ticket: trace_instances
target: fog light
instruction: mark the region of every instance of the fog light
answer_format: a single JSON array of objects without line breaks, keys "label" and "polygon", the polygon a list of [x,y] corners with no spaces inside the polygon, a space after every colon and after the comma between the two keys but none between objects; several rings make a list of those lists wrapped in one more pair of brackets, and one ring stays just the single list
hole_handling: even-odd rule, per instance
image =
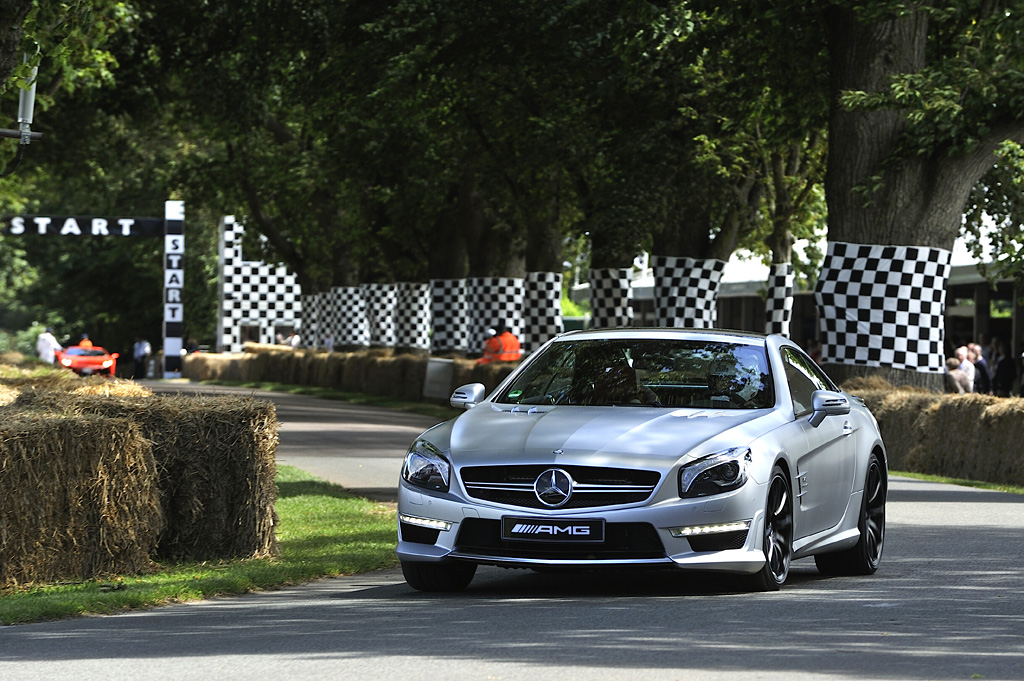
[{"label": "fog light", "polygon": [[437,530],[446,531],[450,530],[452,526],[451,522],[434,519],[425,518],[400,514],[399,518],[401,522],[413,525]]},{"label": "fog light", "polygon": [[733,532],[744,531],[748,530],[750,525],[750,521],[739,521],[735,522],[712,525],[686,526],[682,527],[668,528],[671,536],[678,538],[685,537]]}]

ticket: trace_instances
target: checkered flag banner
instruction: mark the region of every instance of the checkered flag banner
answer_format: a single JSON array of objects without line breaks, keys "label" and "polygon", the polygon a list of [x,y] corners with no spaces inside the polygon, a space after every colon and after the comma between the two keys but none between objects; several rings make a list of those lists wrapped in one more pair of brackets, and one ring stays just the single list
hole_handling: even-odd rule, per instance
[{"label": "checkered flag banner", "polygon": [[777,263],[771,265],[767,285],[766,312],[766,333],[790,336],[794,296],[794,285],[795,277],[791,263]]},{"label": "checkered flag banner", "polygon": [[331,314],[329,331],[334,347],[365,346],[369,345],[369,330],[361,287],[332,287],[331,292]]},{"label": "checkered flag banner", "polygon": [[657,325],[669,327],[713,328],[717,321],[717,294],[725,265],[724,261],[713,259],[697,259],[686,257],[652,256],[651,261],[654,274],[654,301]]},{"label": "checkered flag banner", "polygon": [[379,347],[394,347],[395,340],[394,312],[397,301],[397,285],[392,283],[371,283],[361,285],[362,289],[368,327],[370,344]]},{"label": "checkered flag banner", "polygon": [[611,268],[607,269],[591,269],[589,273],[591,309],[591,328],[605,328],[629,326],[633,317],[632,302],[632,292],[630,284],[630,268]]},{"label": "checkered flag banner", "polygon": [[482,351],[488,337],[487,330],[498,323],[505,323],[511,332],[522,341],[523,335],[524,292],[524,279],[505,277],[476,277],[467,279],[467,298],[469,309],[469,338],[471,351]]},{"label": "checkered flag banner", "polygon": [[241,245],[244,226],[236,222],[234,216],[225,216],[220,222],[219,247],[219,272],[218,291],[219,301],[217,338],[220,351],[237,353],[242,351],[243,326],[249,333],[258,328],[258,340],[263,343],[274,343],[277,327],[295,328],[301,322],[303,310],[301,302],[302,292],[296,276],[282,266],[256,261],[244,260]]},{"label": "checkered flag banner", "polygon": [[945,287],[950,271],[951,252],[943,249],[912,246],[888,246],[830,242],[815,293],[821,321],[823,362],[829,363],[887,367],[931,373],[942,373],[944,369],[943,343],[944,338]]},{"label": "checkered flag banner", "polygon": [[304,348],[316,348],[321,329],[324,325],[322,319],[325,315],[325,310],[327,303],[327,296],[323,293],[314,293],[312,294],[303,294],[302,299],[303,313],[301,321],[301,327],[298,331],[300,339],[300,346]]},{"label": "checkered flag banner", "polygon": [[545,342],[563,331],[564,327],[561,310],[562,274],[558,272],[527,272],[525,282],[525,298],[524,315],[525,329],[522,339],[522,347],[524,354],[532,352],[537,349]]},{"label": "checkered flag banner", "polygon": [[395,334],[395,345],[401,348],[430,349],[431,310],[430,286],[426,283],[398,282],[397,287],[397,296],[394,314]]},{"label": "checkered flag banner", "polygon": [[431,310],[433,331],[431,339],[431,348],[432,352],[468,351],[469,345],[468,288],[466,279],[436,279],[430,281]]}]

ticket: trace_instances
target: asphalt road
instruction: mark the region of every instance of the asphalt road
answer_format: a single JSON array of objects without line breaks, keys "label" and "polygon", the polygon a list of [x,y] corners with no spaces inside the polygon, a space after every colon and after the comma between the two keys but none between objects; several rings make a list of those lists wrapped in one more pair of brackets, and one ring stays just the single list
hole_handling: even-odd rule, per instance
[{"label": "asphalt road", "polygon": [[[0,679],[245,679],[249,681],[292,679],[528,679],[532,681],[579,679],[815,680],[858,679],[1024,679],[1024,499],[1018,496],[896,478],[891,482],[886,546],[881,569],[872,577],[823,578],[808,560],[796,562],[788,585],[779,593],[737,593],[728,580],[680,573],[594,573],[563,576],[484,568],[465,594],[426,595],[407,588],[397,570],[326,580],[280,591],[166,607],[145,612],[0,628]],[[397,462],[423,417],[368,412],[291,396],[272,396],[279,404],[282,459],[335,468],[341,485],[361,460]],[[387,489],[390,483],[370,480],[366,489]],[[371,431],[363,429],[364,419],[380,419]],[[320,437],[333,443],[325,449],[316,444]]]}]

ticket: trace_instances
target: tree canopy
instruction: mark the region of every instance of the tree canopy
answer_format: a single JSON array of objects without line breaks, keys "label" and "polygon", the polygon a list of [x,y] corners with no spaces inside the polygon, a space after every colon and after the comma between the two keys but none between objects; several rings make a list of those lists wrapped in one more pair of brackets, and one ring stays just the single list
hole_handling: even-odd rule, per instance
[{"label": "tree canopy", "polygon": [[[9,2],[18,40],[0,43],[9,110],[27,44],[39,46],[43,142],[33,145],[26,165],[0,186],[6,212],[159,214],[166,198],[185,200],[188,241],[186,335],[209,339],[212,334],[216,223],[231,213],[248,227],[247,254],[288,265],[308,291],[372,281],[413,281],[561,269],[564,244],[588,243],[593,267],[627,266],[638,252],[725,259],[740,246],[778,263],[791,260],[793,239],[820,234],[827,220],[830,239],[870,243],[910,243],[950,248],[967,212],[971,230],[990,214],[1008,252],[1020,209],[1012,188],[1019,179],[1024,60],[1019,2],[853,3],[830,0],[679,1],[403,0],[232,0],[201,4],[182,0],[76,1],[66,16],[39,2]],[[150,283],[129,288],[137,292],[160,286],[155,243],[92,246],[61,255],[39,244],[4,250],[0,274],[22,293],[2,302],[26,315],[57,310],[71,326],[103,317],[63,302],[76,285],[93,293],[124,337],[130,320],[157,336],[159,311],[89,283],[135,271]],[[88,281],[41,272],[40,263],[56,259]],[[139,265],[111,273],[106,258]]]}]

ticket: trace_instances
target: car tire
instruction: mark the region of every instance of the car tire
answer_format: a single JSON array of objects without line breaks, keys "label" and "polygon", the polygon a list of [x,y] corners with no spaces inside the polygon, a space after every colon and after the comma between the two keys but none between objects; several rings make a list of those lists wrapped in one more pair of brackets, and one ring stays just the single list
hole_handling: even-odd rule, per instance
[{"label": "car tire", "polygon": [[885,524],[885,508],[887,489],[887,479],[885,470],[877,454],[872,453],[869,459],[865,480],[865,485],[858,522],[860,537],[856,545],[846,550],[815,555],[815,564],[820,573],[828,575],[869,575],[875,573],[879,565],[884,544]]},{"label": "car tire", "polygon": [[406,582],[416,590],[431,592],[452,592],[464,590],[471,582],[478,566],[474,563],[447,561],[438,563],[410,562],[402,561],[401,566]]},{"label": "car tire", "polygon": [[794,515],[790,481],[781,466],[775,465],[768,488],[762,538],[762,546],[765,557],[765,564],[760,570],[749,578],[751,591],[777,591],[787,579],[792,558]]}]

